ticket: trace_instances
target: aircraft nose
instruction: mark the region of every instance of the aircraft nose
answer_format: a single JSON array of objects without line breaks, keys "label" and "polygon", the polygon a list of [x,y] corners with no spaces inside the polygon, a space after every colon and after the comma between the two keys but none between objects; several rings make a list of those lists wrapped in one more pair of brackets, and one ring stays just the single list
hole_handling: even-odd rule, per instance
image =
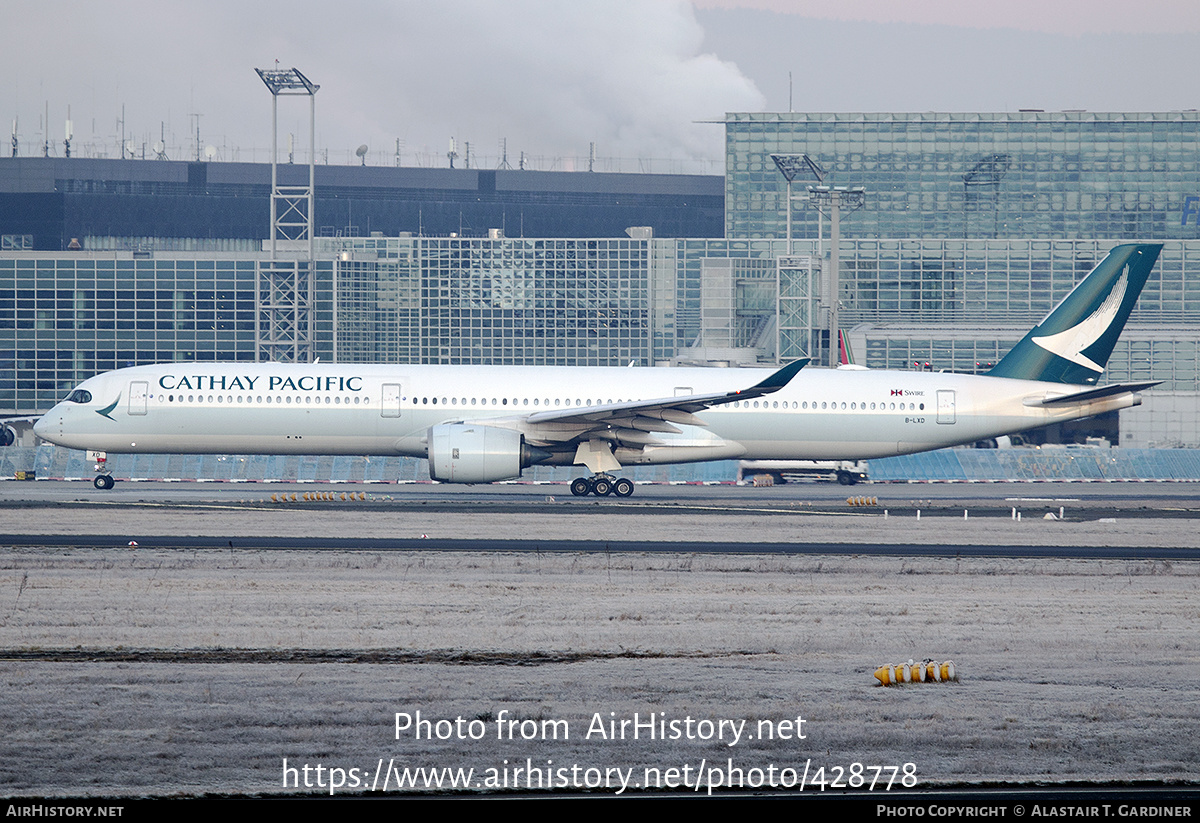
[{"label": "aircraft nose", "polygon": [[52,410],[37,420],[33,426],[33,431],[36,436],[43,440],[50,440],[50,436],[52,432],[53,423],[51,418],[55,416],[56,412]]}]

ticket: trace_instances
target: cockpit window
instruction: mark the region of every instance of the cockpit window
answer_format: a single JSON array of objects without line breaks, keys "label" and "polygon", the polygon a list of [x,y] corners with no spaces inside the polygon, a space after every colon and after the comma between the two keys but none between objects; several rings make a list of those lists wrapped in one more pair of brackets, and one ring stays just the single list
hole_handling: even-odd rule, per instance
[{"label": "cockpit window", "polygon": [[89,391],[81,389],[76,389],[68,395],[66,399],[68,402],[72,402],[84,404],[92,402],[92,396]]}]

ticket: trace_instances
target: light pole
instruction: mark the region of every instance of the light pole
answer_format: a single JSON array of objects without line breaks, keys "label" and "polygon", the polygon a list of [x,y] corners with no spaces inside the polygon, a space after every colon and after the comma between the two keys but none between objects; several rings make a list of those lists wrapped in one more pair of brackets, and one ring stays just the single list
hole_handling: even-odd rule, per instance
[{"label": "light pole", "polygon": [[[791,154],[779,153],[770,155],[780,172],[786,179],[787,217],[787,227],[786,231],[787,247],[787,252],[789,256],[793,254],[792,233],[792,184],[795,176],[805,170],[813,174],[819,185],[828,172],[807,154]],[[818,231],[819,245],[822,227],[819,222]]]},{"label": "light pole", "polygon": [[[313,362],[314,302],[315,112],[315,94],[319,88],[295,68],[283,70],[277,66],[273,69],[254,69],[272,94],[272,128],[270,230],[270,259],[256,263],[255,316],[256,361]],[[280,186],[278,172],[277,115],[278,98],[282,95],[307,95],[310,99],[310,160],[307,186]],[[307,242],[307,259],[298,259],[295,241]],[[288,259],[279,260],[279,239],[291,241],[286,248]],[[335,265],[334,303],[337,298]]]},{"label": "light pole", "polygon": [[840,217],[843,207],[852,213],[865,204],[865,189],[861,187],[844,187],[808,186],[808,198],[820,214],[827,209],[831,222],[831,254],[826,295],[828,314],[828,356],[827,365],[831,368],[837,368],[837,344],[839,329],[838,305],[839,301],[839,263]]}]

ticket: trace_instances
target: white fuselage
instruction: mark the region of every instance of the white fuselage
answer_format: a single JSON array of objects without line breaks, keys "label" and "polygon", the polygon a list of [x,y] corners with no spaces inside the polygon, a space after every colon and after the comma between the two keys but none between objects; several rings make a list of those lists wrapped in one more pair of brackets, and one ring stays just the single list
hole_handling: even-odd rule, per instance
[{"label": "white fuselage", "polygon": [[[77,388],[91,394],[91,402],[60,401],[36,426],[38,436],[62,446],[115,453],[194,453],[404,455],[426,457],[429,427],[459,420],[518,429],[536,446],[549,426],[528,426],[522,419],[537,412],[744,389],[772,374],[770,370],[753,369],[231,364],[168,364],[128,368],[90,378]],[[678,433],[652,432],[639,448],[617,447],[615,454],[622,464],[687,462],[716,459],[862,459],[916,452],[969,442],[1135,405],[1138,396],[1128,393],[1089,402],[1046,407],[1026,404],[1077,390],[1076,386],[960,374],[805,368],[780,390],[754,400],[721,405],[696,413],[705,426],[680,425]],[[545,463],[572,464],[574,451],[567,448]]]}]

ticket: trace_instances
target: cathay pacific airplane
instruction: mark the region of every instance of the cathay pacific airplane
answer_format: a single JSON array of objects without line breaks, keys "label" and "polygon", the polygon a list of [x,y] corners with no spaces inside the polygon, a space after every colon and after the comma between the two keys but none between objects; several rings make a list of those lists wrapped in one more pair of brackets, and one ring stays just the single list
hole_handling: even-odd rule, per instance
[{"label": "cathay pacific airplane", "polygon": [[[580,368],[408,365],[242,364],[177,363],[126,368],[86,379],[35,424],[36,435],[63,446],[105,453],[224,453],[330,455],[405,455],[428,458],[431,479],[453,483],[483,483],[515,478],[532,465],[581,465],[591,473],[570,483],[574,495],[631,495],[633,482],[615,475],[623,466],[735,459],[866,459],[937,449],[1138,405],[1139,392],[1155,383],[1098,385],[1116,341],[1161,250],[1161,244],[1132,244],[1115,247],[1075,289],[986,375],[872,370],[850,365],[835,369],[805,369],[808,360],[798,360],[777,370],[682,368]],[[95,487],[109,490],[115,481],[99,461]]]}]

